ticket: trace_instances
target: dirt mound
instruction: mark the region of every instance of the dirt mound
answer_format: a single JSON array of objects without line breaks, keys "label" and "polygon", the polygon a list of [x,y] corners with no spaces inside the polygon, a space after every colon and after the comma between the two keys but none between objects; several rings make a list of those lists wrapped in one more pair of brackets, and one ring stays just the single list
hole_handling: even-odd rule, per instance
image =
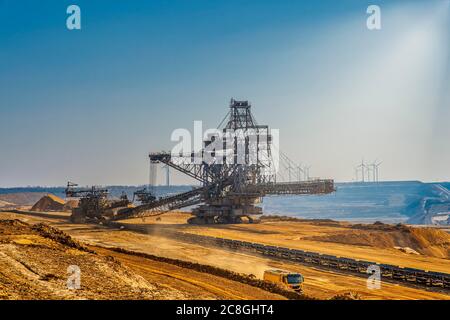
[{"label": "dirt mound", "polygon": [[344,292],[337,294],[330,298],[330,300],[361,300],[361,296],[357,293],[349,291],[350,292]]},{"label": "dirt mound", "polygon": [[63,208],[63,211],[66,211],[71,212],[74,208],[78,207],[79,201],[80,200],[71,199],[73,200],[68,200],[65,204]]},{"label": "dirt mound", "polygon": [[409,227],[405,225],[400,223],[395,225],[382,223],[378,221],[372,224],[354,224],[349,227],[353,229],[366,230],[370,230],[389,231],[401,231],[408,232],[409,228]]},{"label": "dirt mound", "polygon": [[38,192],[20,192],[18,193],[0,194],[0,200],[8,202],[16,205],[25,206],[33,205],[35,203],[42,197],[46,195],[48,193]]},{"label": "dirt mound", "polygon": [[337,226],[348,225],[348,223],[346,222],[337,221],[329,219],[307,219],[289,216],[277,215],[264,215],[260,217],[261,222],[262,221],[269,222],[279,221],[298,222],[303,222],[324,226]]},{"label": "dirt mound", "polygon": [[84,251],[93,252],[84,246],[62,231],[56,228],[50,226],[44,223],[40,223],[32,226],[32,230],[36,231],[40,235],[45,238],[47,238],[69,247]]},{"label": "dirt mound", "polygon": [[44,196],[37,202],[34,205],[31,209],[31,211],[61,211],[63,210],[65,205],[65,201],[62,199],[56,196],[51,194],[48,194]]},{"label": "dirt mound", "polygon": [[48,225],[44,223],[40,223],[33,225],[31,225],[18,219],[6,219],[4,220],[0,220],[0,234],[5,235],[17,235],[21,234],[38,235],[44,238],[52,240],[62,245],[75,249],[92,253],[93,252],[64,232],[58,229]]},{"label": "dirt mound", "polygon": [[450,258],[450,234],[438,229],[432,228],[416,228],[400,224],[392,225],[377,223],[370,225],[353,225],[346,230],[319,236],[313,236],[304,239],[319,241],[339,243],[362,246],[367,246],[381,248],[408,248],[413,252],[417,252],[421,254],[441,258]]},{"label": "dirt mound", "polygon": [[30,226],[28,224],[17,219],[8,219],[6,220],[0,220],[0,235],[9,235],[20,234],[26,232],[30,232],[31,230]]},{"label": "dirt mound", "polygon": [[[169,288],[163,288],[157,283],[150,282],[132,271],[113,258],[91,253],[60,230],[41,224],[33,226],[18,220],[0,220],[0,284],[0,299],[170,299],[179,296],[179,291]],[[76,269],[80,271],[80,285],[79,289],[68,288],[68,284]]]},{"label": "dirt mound", "polygon": [[[433,228],[415,228],[411,227],[410,229],[412,237],[417,244],[416,248],[415,246],[411,247],[415,250],[425,254],[433,256],[446,258],[450,258],[450,234],[441,230]],[[417,249],[420,248],[420,250]]]}]

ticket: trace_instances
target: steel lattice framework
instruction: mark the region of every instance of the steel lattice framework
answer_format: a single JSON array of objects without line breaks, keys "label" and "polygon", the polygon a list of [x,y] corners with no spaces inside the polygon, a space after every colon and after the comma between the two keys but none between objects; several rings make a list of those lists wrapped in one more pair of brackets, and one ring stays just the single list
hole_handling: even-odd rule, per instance
[{"label": "steel lattice framework", "polygon": [[276,183],[276,164],[273,158],[272,145],[273,141],[270,129],[267,125],[258,125],[252,115],[250,102],[246,101],[237,101],[232,99],[230,103],[230,109],[225,119],[228,119],[224,126],[220,127],[204,141],[202,149],[174,155],[166,152],[150,153],[149,158],[152,163],[162,163],[201,182],[202,186],[191,191],[159,199],[132,209],[125,210],[114,218],[119,219],[157,215],[168,211],[198,204],[203,204],[193,210],[195,217],[190,221],[194,223],[231,223],[240,222],[242,216],[252,221],[250,216],[263,213],[261,208],[254,206],[262,197],[268,194],[325,194],[335,191],[333,180],[318,180],[289,183]]}]

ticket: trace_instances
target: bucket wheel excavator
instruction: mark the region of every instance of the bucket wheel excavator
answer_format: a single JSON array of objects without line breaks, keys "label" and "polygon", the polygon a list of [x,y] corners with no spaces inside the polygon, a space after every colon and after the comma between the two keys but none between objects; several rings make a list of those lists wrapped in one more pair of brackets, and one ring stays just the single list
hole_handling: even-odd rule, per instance
[{"label": "bucket wheel excavator", "polygon": [[109,200],[108,195],[109,193],[107,189],[99,188],[93,186],[90,188],[78,188],[77,184],[70,182],[68,182],[65,190],[66,198],[70,199],[72,198],[79,199],[77,207],[72,209],[72,213],[70,218],[72,222],[79,223],[90,221],[101,221],[116,216],[121,209],[128,208],[132,204],[124,193],[118,200]]},{"label": "bucket wheel excavator", "polygon": [[265,195],[300,195],[327,194],[335,191],[333,180],[314,179],[314,180],[290,182],[277,182],[277,161],[272,153],[273,137],[267,125],[258,125],[251,112],[251,106],[248,101],[238,101],[231,99],[230,110],[217,130],[209,135],[203,142],[201,150],[175,153],[161,152],[149,154],[149,159],[151,164],[161,163],[178,171],[200,182],[200,186],[189,191],[148,201],[136,207],[120,209],[110,220],[119,220],[160,215],[173,210],[194,206],[192,213],[194,217],[190,218],[188,222],[193,224],[239,223],[246,219],[250,223],[255,221],[255,217],[262,214],[262,209],[256,205]]}]

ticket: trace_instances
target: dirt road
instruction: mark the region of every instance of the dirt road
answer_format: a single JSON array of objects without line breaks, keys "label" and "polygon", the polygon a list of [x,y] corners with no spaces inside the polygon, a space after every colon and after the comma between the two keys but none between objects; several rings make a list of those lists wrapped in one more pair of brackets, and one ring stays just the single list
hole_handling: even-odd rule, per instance
[{"label": "dirt road", "polygon": [[284,297],[247,285],[209,274],[183,268],[171,264],[153,261],[145,258],[116,252],[105,248],[95,247],[91,247],[97,252],[103,255],[112,256],[118,260],[148,281],[157,282],[162,286],[180,291],[193,293],[197,292],[199,293],[190,298],[197,299],[231,299],[235,300],[262,299],[285,299]]}]

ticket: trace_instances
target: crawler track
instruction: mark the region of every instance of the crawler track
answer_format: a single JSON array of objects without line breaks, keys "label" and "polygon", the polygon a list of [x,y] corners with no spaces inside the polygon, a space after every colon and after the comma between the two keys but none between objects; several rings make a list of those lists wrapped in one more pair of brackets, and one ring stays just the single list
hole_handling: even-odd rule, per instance
[{"label": "crawler track", "polygon": [[[450,293],[450,274],[403,267],[386,264],[381,264],[374,262],[336,256],[283,247],[273,246],[250,242],[214,237],[191,234],[170,230],[165,230],[164,233],[167,237],[179,239],[190,243],[221,247],[234,250],[238,250],[292,262],[323,267],[328,269],[351,273],[358,275],[368,275],[368,266],[378,266],[380,269],[381,277],[392,282],[407,284],[422,287],[440,289],[446,293]],[[113,226],[123,227],[127,229],[146,233],[149,229],[144,226],[131,225],[127,224],[113,223]]]}]

